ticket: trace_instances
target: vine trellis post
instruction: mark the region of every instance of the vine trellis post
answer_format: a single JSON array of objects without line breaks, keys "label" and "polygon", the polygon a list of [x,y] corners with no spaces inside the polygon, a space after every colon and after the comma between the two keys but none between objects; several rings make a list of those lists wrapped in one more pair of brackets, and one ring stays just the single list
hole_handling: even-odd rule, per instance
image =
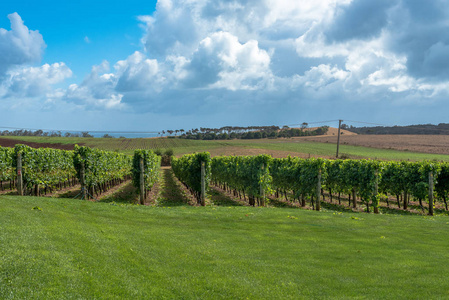
[{"label": "vine trellis post", "polygon": [[144,163],[143,158],[140,158],[139,164],[140,174],[140,186],[139,184],[140,190],[140,204],[143,205],[145,204],[145,198],[146,194],[145,192],[144,173]]},{"label": "vine trellis post", "polygon": [[205,174],[205,162],[201,162],[201,206],[205,206],[206,191]]},{"label": "vine trellis post", "polygon": [[321,169],[319,169],[317,179],[316,196],[316,210],[319,211],[320,211],[321,207]]},{"label": "vine trellis post", "polygon": [[22,154],[20,151],[17,156],[17,190],[19,195],[22,196],[23,196],[23,186],[22,167]]},{"label": "vine trellis post", "polygon": [[429,208],[429,215],[433,216],[434,215],[433,204],[433,199],[434,181],[434,177],[433,172],[429,172]]}]

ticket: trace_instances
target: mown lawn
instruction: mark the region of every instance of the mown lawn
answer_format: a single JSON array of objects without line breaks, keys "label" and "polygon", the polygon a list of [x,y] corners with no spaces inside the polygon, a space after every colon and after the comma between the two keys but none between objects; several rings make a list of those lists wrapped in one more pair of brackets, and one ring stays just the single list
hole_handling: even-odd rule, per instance
[{"label": "mown lawn", "polygon": [[109,203],[97,203],[79,200],[5,196],[0,197],[0,299],[124,299],[296,299],[300,298],[435,299],[449,298],[449,282],[446,277],[449,273],[449,219],[443,216],[435,217],[319,212],[283,208],[217,207],[147,207]]}]

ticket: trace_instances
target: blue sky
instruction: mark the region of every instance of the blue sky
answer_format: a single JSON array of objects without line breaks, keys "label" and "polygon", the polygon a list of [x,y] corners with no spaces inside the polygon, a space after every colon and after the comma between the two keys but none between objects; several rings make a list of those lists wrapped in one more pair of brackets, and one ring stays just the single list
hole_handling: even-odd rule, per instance
[{"label": "blue sky", "polygon": [[280,125],[341,119],[387,124],[448,123],[449,61],[449,7],[444,0],[415,1],[409,0],[325,0],[321,1],[265,0],[247,0],[71,1],[41,1],[17,0],[4,2],[0,8],[0,99],[2,106],[0,126],[36,128],[87,130],[124,130],[153,131],[234,125]]}]

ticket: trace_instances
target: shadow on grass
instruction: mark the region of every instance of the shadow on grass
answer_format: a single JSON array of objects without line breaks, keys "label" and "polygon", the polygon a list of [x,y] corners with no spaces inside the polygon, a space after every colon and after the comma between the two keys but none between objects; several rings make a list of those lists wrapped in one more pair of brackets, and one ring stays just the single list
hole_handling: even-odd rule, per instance
[{"label": "shadow on grass", "polygon": [[158,206],[178,206],[189,205],[189,200],[176,181],[172,169],[170,168],[161,170],[163,171],[163,179],[164,185],[161,189],[160,197],[158,199]]},{"label": "shadow on grass", "polygon": [[119,203],[128,203],[133,204],[138,202],[139,196],[137,192],[137,189],[133,186],[132,182],[130,182],[126,184],[126,185],[115,192],[99,200],[101,201],[98,202],[104,202],[108,203],[112,202]]},{"label": "shadow on grass", "polygon": [[216,190],[212,187],[211,186],[209,196],[210,194],[210,198],[214,205],[221,206],[243,206],[243,204],[235,200],[234,200],[228,196]]},{"label": "shadow on grass", "polygon": [[325,209],[334,211],[343,212],[354,212],[351,208],[342,204],[333,203],[321,201],[321,207],[325,208]]},{"label": "shadow on grass", "polygon": [[269,205],[273,207],[280,208],[300,208],[299,204],[297,202],[293,203],[294,202],[287,201],[284,199],[279,199],[270,197],[269,200]]},{"label": "shadow on grass", "polygon": [[81,198],[80,191],[80,189],[73,189],[75,190],[71,190],[58,194],[57,193],[57,198],[73,198],[77,196],[79,196],[76,198]]}]

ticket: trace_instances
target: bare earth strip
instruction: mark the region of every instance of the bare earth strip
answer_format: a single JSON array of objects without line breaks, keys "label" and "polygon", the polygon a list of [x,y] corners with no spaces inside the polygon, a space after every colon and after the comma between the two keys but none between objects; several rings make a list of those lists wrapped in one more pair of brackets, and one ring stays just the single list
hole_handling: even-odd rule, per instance
[{"label": "bare earth strip", "polygon": [[[1,137],[3,138],[0,138],[0,146],[5,147],[9,147],[14,148],[16,144],[23,144],[33,148],[50,148],[66,150],[73,150],[75,145],[73,144],[48,143],[40,143],[24,141],[13,139],[5,138]],[[83,146],[83,142],[78,145]]]},{"label": "bare earth strip", "polygon": [[[348,145],[370,147],[384,149],[391,149],[434,154],[449,154],[449,135],[344,135],[343,133],[339,143]],[[304,141],[308,141],[328,143],[337,143],[337,136],[318,136],[314,137],[304,137],[296,138]]]}]

